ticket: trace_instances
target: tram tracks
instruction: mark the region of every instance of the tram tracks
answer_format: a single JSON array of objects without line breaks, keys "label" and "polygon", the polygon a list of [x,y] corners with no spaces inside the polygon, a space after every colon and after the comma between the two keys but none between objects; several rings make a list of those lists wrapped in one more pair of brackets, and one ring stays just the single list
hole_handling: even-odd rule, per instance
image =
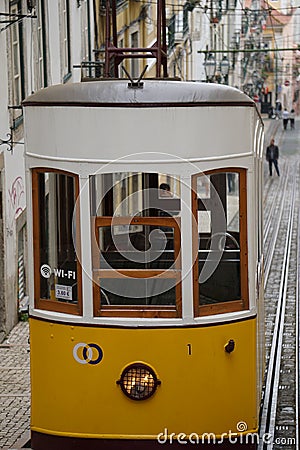
[{"label": "tram tracks", "polygon": [[[275,177],[270,177],[268,174],[268,180],[266,183],[264,190],[264,240],[263,238],[264,245],[268,238],[270,232],[270,228],[272,224],[272,219],[274,216],[278,202],[283,196],[283,189],[286,185],[286,183],[289,173],[289,165],[287,160],[283,158],[281,165],[281,171],[286,175],[279,178],[279,183],[276,183],[277,178],[277,174]],[[266,190],[266,185],[272,189]],[[276,184],[276,188],[274,190],[274,181]]]},{"label": "tram tracks", "polygon": [[[265,281],[267,302],[266,309],[266,320],[267,338],[266,347],[268,363],[265,380],[265,384],[261,410],[260,444],[259,449],[283,448],[287,449],[294,448],[296,426],[299,422],[297,412],[293,407],[295,400],[296,392],[287,380],[295,379],[295,365],[291,360],[290,354],[297,354],[296,345],[296,340],[292,343],[295,334],[293,318],[295,311],[295,293],[290,292],[292,285],[296,286],[296,280],[291,280],[295,275],[291,262],[295,256],[295,228],[296,195],[298,183],[296,166],[290,163],[285,172],[285,181],[279,198],[276,194],[269,212],[268,223],[265,229],[268,240],[264,241],[266,249]],[[279,287],[275,284],[277,275],[280,280]],[[272,274],[273,280],[269,280],[272,266]],[[284,237],[284,243],[278,242]],[[288,365],[285,358],[288,353]],[[279,191],[279,183],[276,191]]]},{"label": "tram tracks", "polygon": [[[286,170],[286,177],[280,179],[280,183],[277,184],[277,188],[272,202],[271,207],[264,225],[264,237],[263,241],[264,251],[265,256],[264,257],[265,264],[264,269],[265,276],[264,287],[266,288],[267,283],[271,267],[273,257],[278,236],[283,212],[284,208],[284,199],[286,195],[288,187],[288,180],[290,172],[290,166]],[[274,232],[271,234],[272,228]],[[272,238],[270,240],[270,233]],[[280,200],[278,203],[278,199]]]},{"label": "tram tracks", "polygon": [[[274,138],[277,134],[279,134],[278,140],[281,142],[282,138],[282,131],[281,134],[278,133],[279,126],[279,121],[271,121],[266,131],[265,138],[265,142],[268,146],[268,144],[273,136]],[[265,194],[264,205],[266,202],[266,198],[271,190],[272,185],[271,180],[272,179],[268,179],[269,180],[265,183],[264,190]],[[267,173],[268,169],[266,166],[265,171],[265,176]]]},{"label": "tram tracks", "polygon": [[300,446],[300,425],[299,421],[300,407],[300,397],[299,399],[300,391],[300,357],[299,353],[300,345],[300,307],[299,303],[300,299],[300,226],[299,228],[300,220],[300,211],[299,209],[298,220],[297,248],[297,268],[296,273],[297,273],[296,296],[296,334],[295,338],[296,342],[296,362],[295,366],[296,372],[295,385],[296,397],[295,401],[296,415],[295,423],[296,427],[296,434],[295,439],[296,449],[299,450]]}]

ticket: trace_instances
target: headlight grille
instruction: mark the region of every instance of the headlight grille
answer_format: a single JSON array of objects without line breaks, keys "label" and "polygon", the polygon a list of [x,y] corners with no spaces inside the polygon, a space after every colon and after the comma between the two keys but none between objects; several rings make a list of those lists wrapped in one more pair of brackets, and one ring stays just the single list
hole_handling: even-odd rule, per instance
[{"label": "headlight grille", "polygon": [[152,368],[145,364],[139,363],[135,363],[126,367],[123,371],[120,378],[117,382],[120,386],[124,394],[128,397],[133,400],[144,400],[152,396],[156,390],[157,386],[161,384]]}]

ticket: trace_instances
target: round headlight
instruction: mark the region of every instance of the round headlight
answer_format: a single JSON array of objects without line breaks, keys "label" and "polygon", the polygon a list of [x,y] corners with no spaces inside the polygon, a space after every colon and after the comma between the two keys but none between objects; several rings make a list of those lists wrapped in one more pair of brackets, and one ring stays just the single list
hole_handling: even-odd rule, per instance
[{"label": "round headlight", "polygon": [[133,400],[144,400],[150,397],[155,393],[157,386],[161,384],[152,368],[144,364],[140,363],[135,363],[126,367],[123,371],[120,378],[117,382],[120,386],[124,394],[128,397]]}]

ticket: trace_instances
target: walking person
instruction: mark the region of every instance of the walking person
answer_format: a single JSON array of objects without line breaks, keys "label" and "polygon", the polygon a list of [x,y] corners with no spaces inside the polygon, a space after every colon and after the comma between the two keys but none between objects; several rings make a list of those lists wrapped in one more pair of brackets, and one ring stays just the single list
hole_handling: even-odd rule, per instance
[{"label": "walking person", "polygon": [[291,129],[294,129],[295,127],[295,111],[293,108],[290,113],[289,119],[290,117],[290,123]]},{"label": "walking person", "polygon": [[270,144],[267,148],[266,153],[266,160],[268,161],[269,165],[269,173],[271,177],[272,175],[272,166],[274,163],[274,166],[278,176],[280,175],[278,165],[279,153],[279,149],[277,145],[275,145],[275,142],[273,138],[272,138],[270,142]]},{"label": "walking person", "polygon": [[276,100],[275,114],[277,119],[281,119],[282,106],[280,101],[278,100]]},{"label": "walking person", "polygon": [[287,109],[288,108],[285,108],[282,114],[283,124],[284,130],[288,129],[287,128],[287,126],[289,119],[289,113]]}]

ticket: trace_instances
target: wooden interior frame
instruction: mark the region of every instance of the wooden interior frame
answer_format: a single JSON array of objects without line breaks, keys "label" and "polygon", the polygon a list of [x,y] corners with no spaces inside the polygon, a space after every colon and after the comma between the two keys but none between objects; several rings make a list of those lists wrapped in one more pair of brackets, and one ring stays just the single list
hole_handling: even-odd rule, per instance
[{"label": "wooden interior frame", "polygon": [[33,222],[33,242],[34,264],[34,307],[38,309],[77,315],[82,315],[82,271],[80,263],[81,255],[77,255],[77,290],[78,300],[76,304],[65,303],[58,300],[44,299],[40,298],[40,268],[41,264],[40,257],[40,248],[39,199],[38,175],[42,173],[54,173],[58,175],[64,175],[72,177],[75,182],[75,197],[74,202],[77,206],[76,211],[76,230],[78,231],[76,237],[76,251],[81,253],[80,239],[79,192],[79,180],[78,175],[57,169],[47,168],[34,168],[32,171],[32,200],[33,208],[32,212]]},{"label": "wooden interior frame", "polygon": [[[92,235],[94,232],[94,237],[92,237],[93,273],[93,290],[94,312],[94,316],[142,317],[155,318],[160,318],[181,317],[182,311],[181,276],[181,256],[180,219],[171,217],[92,217]],[[110,226],[115,225],[124,225],[130,223],[136,225],[148,225],[164,227],[169,227],[174,229],[174,269],[158,270],[160,269],[100,269],[99,246],[99,235],[98,231],[100,227]],[[119,279],[124,277],[141,278],[172,278],[176,280],[175,290],[176,296],[176,301],[175,305],[152,305],[100,305],[100,291],[99,284],[101,284],[100,278],[112,278]]]},{"label": "wooden interior frame", "polygon": [[[192,211],[194,216],[192,236],[193,235],[193,285],[194,313],[195,317],[226,313],[245,310],[249,308],[248,268],[248,254],[247,231],[247,176],[246,169],[233,167],[231,168],[224,168],[208,171],[198,174],[192,175]],[[198,263],[198,207],[197,184],[197,178],[204,175],[208,176],[219,173],[239,173],[239,210],[240,250],[240,266],[241,288],[241,300],[236,300],[216,303],[209,305],[199,305]]]}]

